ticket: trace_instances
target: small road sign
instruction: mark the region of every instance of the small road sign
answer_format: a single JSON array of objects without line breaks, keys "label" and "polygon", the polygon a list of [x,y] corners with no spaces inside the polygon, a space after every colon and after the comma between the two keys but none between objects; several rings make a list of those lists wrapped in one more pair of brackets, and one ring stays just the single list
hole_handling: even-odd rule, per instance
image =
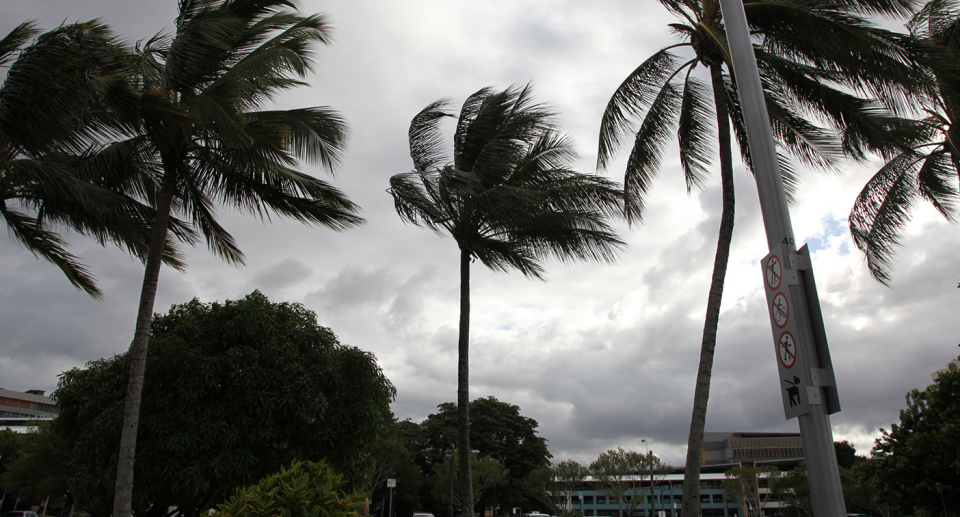
[{"label": "small road sign", "polygon": [[387,479],[387,487],[390,488],[395,488],[396,486],[396,479],[392,478],[388,478],[390,479]]},{"label": "small road sign", "polygon": [[778,290],[782,279],[783,269],[780,259],[777,255],[770,255],[765,263],[765,272],[764,276],[768,287],[772,290]]},{"label": "small road sign", "polygon": [[786,296],[782,293],[778,292],[774,297],[771,309],[772,313],[771,314],[773,322],[778,328],[783,329],[789,321],[789,305]]},{"label": "small road sign", "polygon": [[778,344],[778,355],[781,363],[785,368],[790,369],[794,366],[797,356],[797,345],[794,337],[789,331],[784,331],[781,335]]}]

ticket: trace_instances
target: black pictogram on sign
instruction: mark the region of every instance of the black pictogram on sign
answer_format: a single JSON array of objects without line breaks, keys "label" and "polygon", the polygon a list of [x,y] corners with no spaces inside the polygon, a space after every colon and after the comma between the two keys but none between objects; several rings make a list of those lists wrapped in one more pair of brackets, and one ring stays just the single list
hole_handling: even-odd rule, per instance
[{"label": "black pictogram on sign", "polygon": [[771,309],[774,322],[778,328],[784,328],[789,320],[789,307],[786,296],[782,293],[777,293],[774,298]]},{"label": "black pictogram on sign", "polygon": [[772,290],[776,290],[779,288],[782,278],[782,265],[780,259],[775,255],[771,255],[767,260],[764,270],[764,275],[767,286]]},{"label": "black pictogram on sign", "polygon": [[781,363],[785,368],[789,369],[793,367],[796,361],[797,347],[795,339],[790,332],[786,331],[782,333],[778,342],[778,356]]},{"label": "black pictogram on sign", "polygon": [[791,386],[785,389],[788,395],[789,403],[791,408],[797,406],[801,404],[800,393],[800,379],[795,376],[792,382],[786,379],[783,381]]}]

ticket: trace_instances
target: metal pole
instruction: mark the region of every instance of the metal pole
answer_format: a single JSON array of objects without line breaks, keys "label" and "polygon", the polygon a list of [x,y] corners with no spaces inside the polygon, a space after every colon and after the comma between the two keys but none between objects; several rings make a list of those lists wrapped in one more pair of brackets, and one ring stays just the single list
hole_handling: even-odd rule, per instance
[{"label": "metal pole", "polygon": [[947,509],[943,496],[941,484],[938,482],[936,482],[936,487],[939,493],[944,510],[944,517],[948,517]]},{"label": "metal pole", "polygon": [[[741,0],[720,0],[739,95],[750,148],[750,155],[755,173],[764,224],[770,251],[782,250],[782,266],[792,270],[805,269],[809,271],[805,278],[801,270],[799,285],[789,285],[792,318],[796,318],[799,336],[795,336],[795,357],[783,365],[789,369],[799,362],[795,383],[785,380],[795,391],[789,392],[790,404],[809,404],[809,411],[797,415],[803,442],[814,514],[818,517],[845,517],[846,513],[827,407],[838,412],[839,406],[825,335],[810,266],[802,263],[810,256],[803,249],[798,255],[784,192],[755,57]],[[787,412],[787,394],[783,396]]]},{"label": "metal pole", "polygon": [[393,517],[392,507],[393,505],[393,487],[390,487],[389,492],[389,504],[388,517]]}]

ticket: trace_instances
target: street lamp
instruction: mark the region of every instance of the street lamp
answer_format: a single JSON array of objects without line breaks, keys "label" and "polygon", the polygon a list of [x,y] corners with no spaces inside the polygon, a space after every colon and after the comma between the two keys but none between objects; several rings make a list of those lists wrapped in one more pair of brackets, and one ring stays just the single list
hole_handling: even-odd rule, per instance
[{"label": "street lamp", "polygon": [[448,509],[448,517],[453,517],[453,474],[455,459],[456,449],[455,447],[445,451],[448,458],[451,458],[450,473],[450,495]]}]

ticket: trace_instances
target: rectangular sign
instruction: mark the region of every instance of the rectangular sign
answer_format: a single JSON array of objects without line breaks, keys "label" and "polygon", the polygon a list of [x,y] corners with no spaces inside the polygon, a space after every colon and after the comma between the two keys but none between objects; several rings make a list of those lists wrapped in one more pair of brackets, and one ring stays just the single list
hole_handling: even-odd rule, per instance
[{"label": "rectangular sign", "polygon": [[390,478],[388,479],[387,480],[387,487],[390,488],[395,488],[396,486],[396,479]]},{"label": "rectangular sign", "polygon": [[798,300],[800,280],[795,269],[789,266],[788,248],[783,245],[763,258],[761,265],[763,272],[764,284],[773,337],[774,349],[776,354],[784,412],[787,420],[810,412],[810,392],[815,390],[808,390],[807,374],[801,349],[812,344],[802,342],[806,337],[806,331],[802,335],[798,327],[800,309]]}]

